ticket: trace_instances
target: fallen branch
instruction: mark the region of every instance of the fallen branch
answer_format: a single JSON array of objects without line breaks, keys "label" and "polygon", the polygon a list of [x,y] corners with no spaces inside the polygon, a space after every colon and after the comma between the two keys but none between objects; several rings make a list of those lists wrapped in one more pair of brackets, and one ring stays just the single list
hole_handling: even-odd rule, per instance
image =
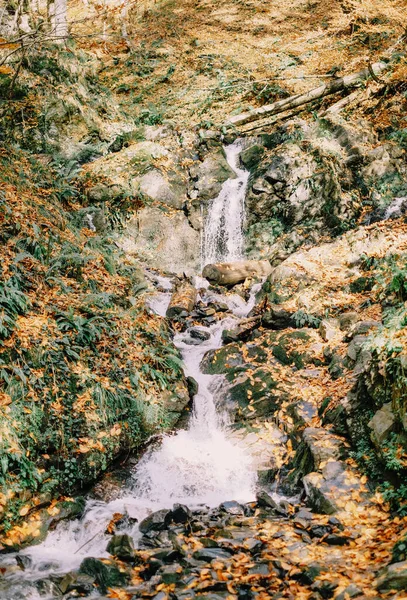
[{"label": "fallen branch", "polygon": [[232,117],[224,123],[224,127],[234,127],[243,125],[263,118],[267,116],[281,113],[298,107],[329,95],[334,94],[342,90],[354,87],[362,81],[370,78],[373,72],[375,77],[388,68],[388,64],[383,62],[379,62],[371,65],[367,68],[356,73],[342,77],[313,89],[303,94],[299,94],[253,110]]}]

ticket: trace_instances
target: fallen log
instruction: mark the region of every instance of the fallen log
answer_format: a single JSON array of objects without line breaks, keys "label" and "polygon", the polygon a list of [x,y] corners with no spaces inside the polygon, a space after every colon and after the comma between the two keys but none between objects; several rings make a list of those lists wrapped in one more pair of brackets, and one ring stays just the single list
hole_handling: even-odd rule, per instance
[{"label": "fallen log", "polygon": [[209,264],[204,267],[202,274],[202,276],[212,283],[223,285],[234,285],[241,282],[250,277],[256,276],[261,277],[265,277],[270,274],[272,269],[268,260],[254,261],[247,260],[233,263],[223,263]]},{"label": "fallen log", "polygon": [[166,312],[166,316],[171,319],[185,313],[189,314],[193,309],[195,305],[197,296],[197,289],[188,283],[183,283],[175,290],[171,297],[169,305]]},{"label": "fallen log", "polygon": [[339,78],[334,79],[332,82],[326,83],[303,94],[299,94],[253,110],[231,117],[224,123],[224,127],[234,127],[243,125],[265,117],[266,116],[280,113],[311,102],[315,100],[338,92],[342,90],[354,87],[362,81],[373,77],[377,78],[379,74],[388,68],[388,64],[383,62],[378,62],[361,71]]}]

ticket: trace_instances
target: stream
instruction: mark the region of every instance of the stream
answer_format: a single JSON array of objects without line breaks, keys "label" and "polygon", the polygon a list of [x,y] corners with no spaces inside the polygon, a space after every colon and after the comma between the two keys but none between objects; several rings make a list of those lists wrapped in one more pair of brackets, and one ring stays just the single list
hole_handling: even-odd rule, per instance
[{"label": "stream", "polygon": [[[205,339],[199,343],[187,330],[175,336],[174,343],[182,354],[185,375],[193,377],[198,384],[198,391],[193,400],[193,408],[186,428],[164,436],[159,445],[152,446],[144,455],[134,469],[119,498],[108,503],[88,498],[84,515],[81,519],[60,523],[55,530],[50,532],[43,543],[25,549],[18,554],[25,564],[24,572],[17,566],[15,554],[9,554],[2,558],[1,567],[6,570],[5,585],[0,583],[1,598],[5,600],[51,600],[54,596],[52,585],[37,584],[78,568],[85,557],[109,557],[106,549],[110,536],[104,533],[115,512],[124,514],[130,517],[118,532],[130,534],[136,545],[141,535],[137,524],[151,513],[163,508],[171,508],[176,502],[195,509],[204,507],[215,508],[225,501],[249,502],[255,500],[257,472],[249,448],[233,435],[227,410],[216,403],[223,384],[223,376],[202,374],[200,367],[201,359],[208,351],[222,347],[222,331],[233,326],[240,319],[248,315],[255,304],[255,297],[261,286],[259,282],[252,287],[247,301],[237,294],[222,296],[210,291],[208,282],[197,275],[194,283],[199,291],[198,298],[204,305],[216,301],[226,303],[229,309],[226,317],[206,327],[198,327]],[[202,243],[202,262],[219,261],[230,262],[243,258],[243,241],[244,199],[249,174],[237,166],[242,143],[238,140],[225,149],[227,160],[238,176],[225,182],[219,195],[209,208]],[[149,309],[164,317],[171,295],[171,279],[156,274],[153,279],[159,290],[148,298]]]}]

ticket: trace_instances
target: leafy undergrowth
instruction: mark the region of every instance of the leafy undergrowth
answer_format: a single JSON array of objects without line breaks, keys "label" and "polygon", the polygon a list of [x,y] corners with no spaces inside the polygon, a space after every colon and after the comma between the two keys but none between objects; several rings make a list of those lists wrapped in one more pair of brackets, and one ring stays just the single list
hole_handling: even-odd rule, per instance
[{"label": "leafy undergrowth", "polygon": [[2,527],[7,529],[12,521],[53,495],[71,492],[87,485],[121,452],[135,448],[155,429],[173,424],[163,401],[163,390],[182,390],[181,362],[173,346],[164,320],[148,315],[137,295],[146,285],[139,266],[121,254],[108,227],[102,237],[84,226],[86,214],[76,187],[58,179],[58,172],[48,160],[45,166],[33,156],[11,148],[1,150],[0,240],[2,245],[0,271],[0,507]]}]

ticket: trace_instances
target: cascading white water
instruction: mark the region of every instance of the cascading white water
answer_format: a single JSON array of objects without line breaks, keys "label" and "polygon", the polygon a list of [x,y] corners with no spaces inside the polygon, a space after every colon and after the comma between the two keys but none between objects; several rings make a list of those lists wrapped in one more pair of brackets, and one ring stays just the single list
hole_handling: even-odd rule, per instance
[{"label": "cascading white water", "polygon": [[[165,436],[158,448],[151,449],[140,461],[133,474],[133,482],[124,489],[120,498],[109,503],[89,499],[83,520],[62,523],[40,544],[19,553],[31,557],[32,564],[24,573],[24,582],[21,581],[21,572],[15,566],[15,557],[11,553],[2,563],[14,585],[0,589],[1,598],[5,600],[38,600],[40,596],[33,582],[52,574],[64,573],[78,567],[85,556],[105,557],[109,537],[104,532],[114,513],[120,512],[140,521],[153,511],[169,507],[178,502],[194,507],[203,505],[214,507],[227,500],[246,502],[255,499],[256,471],[249,451],[231,435],[227,414],[216,406],[214,393],[223,381],[223,377],[202,374],[200,366],[204,353],[222,346],[221,331],[234,325],[237,317],[246,316],[254,305],[259,285],[253,286],[249,301],[245,302],[240,296],[219,297],[206,290],[208,283],[197,276],[195,284],[205,296],[201,299],[207,302],[219,299],[227,303],[233,315],[204,329],[210,337],[199,345],[192,345],[189,331],[176,335],[173,341],[182,353],[185,374],[194,378],[198,384],[198,392],[194,399],[192,414],[187,428]],[[204,244],[205,260],[235,260],[241,258],[243,244],[242,229],[245,188],[249,174],[236,166],[241,148],[240,142],[236,142],[225,149],[229,162],[239,177],[226,182],[210,210]],[[164,317],[171,296],[169,280],[155,275],[153,279],[162,291],[150,296],[147,302],[151,310]],[[136,539],[140,534],[136,523],[124,530]],[[41,594],[42,600],[50,600],[54,596]]]},{"label": "cascading white water", "polygon": [[202,244],[202,266],[210,263],[223,262],[232,262],[243,258],[244,241],[243,232],[244,210],[244,202],[249,176],[249,172],[239,167],[239,155],[243,148],[243,142],[240,138],[232,144],[224,148],[229,166],[236,172],[236,178],[228,179],[223,185],[219,196],[213,200],[209,207],[205,222]]}]

